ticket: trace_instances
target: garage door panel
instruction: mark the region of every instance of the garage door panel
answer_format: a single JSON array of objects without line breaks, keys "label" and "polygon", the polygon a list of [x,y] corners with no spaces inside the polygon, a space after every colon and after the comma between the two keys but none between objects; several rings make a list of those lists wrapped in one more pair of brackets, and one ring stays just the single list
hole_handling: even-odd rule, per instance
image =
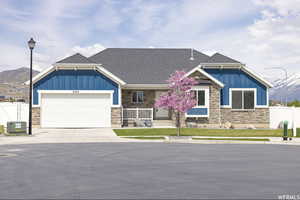
[{"label": "garage door panel", "polygon": [[110,127],[111,115],[111,99],[110,94],[43,94],[42,97],[41,120],[41,127],[55,127],[59,128],[61,127],[65,128],[72,127]]}]

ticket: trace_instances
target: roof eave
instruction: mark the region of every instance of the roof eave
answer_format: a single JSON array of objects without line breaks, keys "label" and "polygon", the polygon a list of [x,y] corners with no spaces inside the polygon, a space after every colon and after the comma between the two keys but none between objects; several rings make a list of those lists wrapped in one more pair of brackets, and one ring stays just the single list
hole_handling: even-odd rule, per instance
[{"label": "roof eave", "polygon": [[[125,85],[126,83],[126,82],[116,76],[100,65],[102,64],[90,63],[86,64],[80,63],[56,63],[52,66],[41,72],[32,79],[32,83],[34,84],[36,82],[40,80],[46,76],[50,73],[56,70],[63,70],[61,69],[70,70],[78,70],[83,69],[96,70],[101,73],[108,77],[117,83],[121,85]],[[29,85],[30,83],[30,81],[29,80],[24,83],[25,85]]]},{"label": "roof eave", "polygon": [[272,88],[273,86],[270,82],[266,80],[258,74],[253,71],[247,67],[246,66],[245,64],[239,63],[235,63],[235,65],[232,64],[234,63],[227,63],[227,65],[224,63],[216,63],[209,65],[205,65],[208,63],[201,63],[201,67],[204,68],[213,68],[236,69],[240,69],[242,70],[249,75],[254,78],[261,83],[269,88]]},{"label": "roof eave", "polygon": [[199,64],[203,67],[212,67],[216,66],[231,67],[238,66],[242,66],[245,64],[239,63],[201,63]]},{"label": "roof eave", "polygon": [[196,71],[198,71],[204,75],[215,83],[222,88],[224,87],[224,84],[209,74],[202,69],[201,70],[201,65],[196,66],[194,69],[193,69],[186,73],[186,76],[188,76],[195,72]]}]

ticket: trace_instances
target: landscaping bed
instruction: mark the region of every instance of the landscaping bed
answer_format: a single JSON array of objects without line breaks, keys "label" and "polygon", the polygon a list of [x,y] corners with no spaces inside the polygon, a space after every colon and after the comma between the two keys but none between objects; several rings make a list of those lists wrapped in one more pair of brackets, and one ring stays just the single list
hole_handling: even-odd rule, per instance
[{"label": "landscaping bed", "polygon": [[[209,136],[230,137],[282,137],[283,133],[283,129],[211,129],[191,128],[182,128],[181,131],[181,135],[184,136]],[[175,128],[137,128],[133,129],[114,129],[114,132],[119,136],[176,136],[177,134],[177,129]],[[292,131],[290,129],[289,131],[289,135],[292,135]]]}]

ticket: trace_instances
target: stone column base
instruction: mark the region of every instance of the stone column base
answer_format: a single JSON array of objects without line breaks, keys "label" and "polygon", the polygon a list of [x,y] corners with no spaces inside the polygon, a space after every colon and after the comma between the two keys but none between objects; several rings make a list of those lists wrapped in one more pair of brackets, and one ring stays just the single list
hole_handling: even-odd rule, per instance
[{"label": "stone column base", "polygon": [[122,125],[122,108],[120,107],[112,107],[111,110],[111,127],[114,128],[120,128]]}]

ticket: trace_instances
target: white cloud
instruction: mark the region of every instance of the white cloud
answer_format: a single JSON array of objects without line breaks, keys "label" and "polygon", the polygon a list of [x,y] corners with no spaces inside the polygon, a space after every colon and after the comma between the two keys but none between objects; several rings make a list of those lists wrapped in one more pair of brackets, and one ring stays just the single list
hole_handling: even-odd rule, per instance
[{"label": "white cloud", "polygon": [[71,49],[71,54],[80,53],[85,56],[88,57],[97,53],[105,49],[106,48],[102,45],[97,43],[96,44],[89,46],[84,47],[76,46]]},{"label": "white cloud", "polygon": [[[300,59],[300,36],[300,0],[254,0],[250,1],[230,0],[224,0],[212,1],[208,0],[162,1],[146,1],[140,0],[122,1],[114,1],[104,0],[100,2],[96,0],[72,1],[44,0],[35,2],[30,8],[30,12],[25,9],[18,9],[6,1],[0,1],[0,28],[15,35],[9,41],[4,37],[0,37],[1,48],[9,50],[0,54],[0,66],[22,66],[28,64],[26,41],[32,36],[38,41],[35,51],[35,64],[43,69],[61,58],[66,54],[70,55],[74,53],[79,52],[86,56],[94,54],[109,46],[118,47],[179,47],[194,48],[210,55],[216,52],[222,53],[245,63],[256,71],[265,72],[262,68],[269,67],[284,66],[291,72],[298,70]],[[18,43],[14,43],[14,38],[21,38],[25,41],[23,46]]]}]

